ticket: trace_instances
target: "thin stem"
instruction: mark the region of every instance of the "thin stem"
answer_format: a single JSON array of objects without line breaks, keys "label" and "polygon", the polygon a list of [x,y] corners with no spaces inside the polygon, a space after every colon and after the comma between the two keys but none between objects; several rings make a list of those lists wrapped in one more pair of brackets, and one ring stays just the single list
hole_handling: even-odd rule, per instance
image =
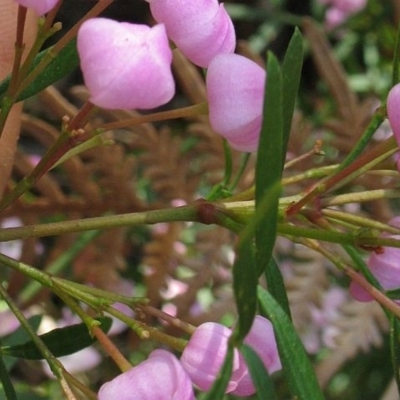
[{"label": "thin stem", "polygon": [[98,217],[36,225],[29,225],[20,227],[3,229],[0,230],[0,242],[18,239],[24,239],[28,237],[39,237],[57,235],[66,233],[87,231],[91,230],[140,225],[154,224],[164,222],[191,221],[199,221],[198,209],[196,205],[158,210],[109,216]]},{"label": "thin stem", "polygon": [[400,308],[395,302],[390,299],[367,281],[363,276],[355,271],[347,265],[338,257],[334,255],[320,245],[318,242],[306,240],[301,242],[306,246],[320,253],[329,260],[340,269],[354,281],[358,284],[372,296],[378,302],[384,307],[395,315],[399,318],[400,316]]},{"label": "thin stem", "polygon": [[167,345],[172,348],[178,351],[183,351],[188,341],[181,339],[177,338],[160,331],[141,322],[133,319],[129,317],[112,307],[105,307],[105,311],[111,315],[117,318],[123,322],[128,326],[142,339],[151,339]]},{"label": "thin stem", "polygon": [[132,366],[110,339],[107,336],[98,326],[98,322],[85,313],[82,309],[77,302],[68,295],[64,293],[63,289],[57,284],[55,284],[53,289],[55,294],[74,312],[76,313],[87,326],[89,330],[98,340],[104,349],[110,356],[118,366],[123,373],[133,367]]},{"label": "thin stem", "polygon": [[176,327],[191,335],[196,330],[195,326],[185,322],[164,312],[149,305],[139,305],[135,308],[148,315],[151,315],[155,317],[165,321],[171,325]]},{"label": "thin stem", "polygon": [[191,117],[208,113],[207,103],[201,103],[194,105],[190,106],[172,110],[154,113],[147,115],[140,115],[135,117],[104,124],[95,125],[94,129],[110,130],[124,128],[130,126],[138,125],[146,123],[180,118]]},{"label": "thin stem", "polygon": [[[49,274],[53,275],[57,275],[63,270],[68,267],[75,257],[91,242],[99,235],[100,231],[88,231],[78,236],[70,248],[64,253],[60,256],[47,267],[45,271]],[[42,286],[39,282],[35,281],[31,281],[22,291],[19,296],[19,300],[22,304],[27,302],[41,290]]]},{"label": "thin stem", "polygon": [[377,190],[362,191],[364,192],[349,193],[323,198],[321,200],[321,207],[329,207],[352,203],[361,203],[380,199],[399,198],[400,196],[400,189],[375,189]]},{"label": "thin stem", "polygon": [[8,294],[2,284],[0,284],[0,297],[2,297],[16,317],[31,339],[48,363],[52,371],[58,380],[66,395],[71,399],[76,398],[71,396],[72,392],[68,384],[65,380],[63,374],[64,369],[62,365],[53,355],[47,347],[36,333],[31,326],[28,321],[12,299]]},{"label": "thin stem", "polygon": [[100,14],[103,10],[109,6],[114,0],[99,0],[93,8],[70,29],[55,45],[39,63],[33,71],[29,75],[21,84],[19,88],[21,92],[26,89],[47,66],[58,54],[65,46],[68,43],[76,36],[78,31],[80,27],[87,19],[95,17]]},{"label": "thin stem", "polygon": [[350,165],[331,176],[323,179],[310,190],[307,194],[294,204],[288,207],[286,212],[288,216],[293,215],[299,212],[301,208],[318,196],[325,192],[329,191],[330,189],[338,184],[350,175],[354,173],[368,163],[370,164],[383,154],[386,154],[397,147],[396,141],[393,136],[366,153],[362,155]]},{"label": "thin stem", "polygon": [[323,209],[321,212],[325,217],[336,220],[343,221],[354,226],[375,229],[397,235],[400,235],[400,228],[385,224],[378,221],[352,214],[332,209]]}]

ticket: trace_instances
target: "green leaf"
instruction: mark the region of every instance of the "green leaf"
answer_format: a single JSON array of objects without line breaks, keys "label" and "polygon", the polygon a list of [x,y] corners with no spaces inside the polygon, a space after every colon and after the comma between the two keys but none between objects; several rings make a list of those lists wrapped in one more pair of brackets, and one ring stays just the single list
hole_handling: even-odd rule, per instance
[{"label": "green leaf", "polygon": [[[11,346],[26,342],[31,339],[30,338],[25,329],[21,326],[10,334],[2,338],[1,346]],[[42,320],[42,316],[36,315],[29,318],[28,321],[32,327],[36,332]],[[18,360],[14,358],[8,357],[4,357],[4,364],[9,372]],[[0,354],[1,356],[1,351]]]},{"label": "green leaf", "polygon": [[[93,344],[97,340],[91,336],[86,325],[82,323],[61,328],[58,328],[39,336],[55,357],[59,357],[71,354],[83,349]],[[35,360],[43,359],[43,355],[32,341],[28,341],[22,344],[11,346],[5,346],[1,348],[1,353],[4,355],[26,359]],[[112,319],[108,317],[102,317],[95,319],[101,323],[100,327],[106,334],[110,328],[112,323]]]},{"label": "green leaf", "polygon": [[263,363],[255,351],[250,347],[244,344],[243,344],[240,349],[241,352],[244,357],[252,378],[252,380],[256,390],[256,397],[260,400],[275,400],[277,399],[272,380],[271,379]]},{"label": "green leaf", "polygon": [[[263,120],[257,156],[256,166],[255,187],[255,194],[257,226],[255,232],[257,275],[259,276],[266,269],[269,264],[276,236],[278,214],[278,210],[280,191],[270,190],[280,184],[283,163],[282,156],[282,134],[283,130],[282,111],[282,80],[280,67],[276,58],[272,53],[269,53],[267,67],[268,75],[265,93],[263,112]],[[269,205],[264,213],[263,206],[266,201]]]},{"label": "green leaf", "polygon": [[[69,42],[38,76],[33,80],[32,84],[28,87],[18,96],[17,101],[21,101],[31,97],[62,78],[75,69],[79,64],[79,59],[76,47],[76,39]],[[51,47],[39,53],[34,60],[30,73],[37,66],[42,59],[52,51],[53,47]],[[2,99],[6,92],[10,81],[10,75],[0,83],[0,99]]]},{"label": "green leaf", "polygon": [[252,237],[248,237],[243,240],[239,240],[239,245],[237,255],[233,267],[233,285],[237,309],[239,317],[237,329],[235,329],[235,333],[234,340],[240,342],[242,341],[250,329],[256,312],[257,304],[257,285],[258,281],[257,276],[253,248],[253,241]]},{"label": "green leaf", "polygon": [[233,363],[234,353],[234,347],[231,345],[229,345],[226,357],[225,358],[224,363],[211,389],[205,396],[202,400],[218,400],[223,399],[228,384],[232,374]]},{"label": "green leaf", "polygon": [[283,277],[276,261],[272,256],[270,262],[268,266],[265,271],[265,276],[268,283],[269,291],[282,308],[286,313],[291,320],[291,313],[289,305],[289,301],[287,295]]},{"label": "green leaf", "polygon": [[282,84],[283,89],[282,93],[283,99],[282,103],[283,109],[283,143],[282,148],[283,154],[282,153],[283,163],[286,157],[287,146],[289,138],[297,94],[299,86],[303,62],[303,38],[298,28],[296,27],[286,52],[282,67]]},{"label": "green leaf", "polygon": [[8,400],[17,400],[17,396],[6,366],[2,356],[0,352],[0,380],[4,391],[5,397]]},{"label": "green leaf", "polygon": [[394,51],[393,62],[392,81],[392,86],[396,85],[400,80],[400,23],[397,30],[395,49],[394,47]]},{"label": "green leaf", "polygon": [[279,352],[284,370],[288,379],[288,383],[293,396],[301,400],[323,400],[324,398],[320,389],[312,366],[304,349],[303,345],[286,313],[269,293],[259,285],[258,290],[258,297],[261,309],[270,320],[273,325],[278,345]]},{"label": "green leaf", "polygon": [[390,337],[391,359],[398,392],[400,397],[400,321],[393,315],[391,315],[390,320],[391,324]]}]

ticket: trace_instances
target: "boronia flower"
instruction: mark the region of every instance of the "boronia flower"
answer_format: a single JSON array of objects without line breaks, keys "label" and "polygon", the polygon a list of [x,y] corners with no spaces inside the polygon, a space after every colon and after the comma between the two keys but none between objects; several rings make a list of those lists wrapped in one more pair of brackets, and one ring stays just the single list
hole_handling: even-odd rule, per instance
[{"label": "boronia flower", "polygon": [[[269,320],[259,315],[257,315],[254,320],[251,328],[244,341],[244,343],[250,346],[257,354],[260,358],[269,374],[282,369],[282,367],[276,341],[272,325]],[[233,395],[242,396],[249,396],[255,393],[255,388],[249,371],[247,370],[245,375],[240,380],[236,389],[232,393]]]},{"label": "boronia flower", "polygon": [[400,143],[400,84],[396,84],[389,92],[387,100],[387,112],[389,121],[395,137],[399,145]]},{"label": "boronia flower", "polygon": [[175,86],[171,70],[172,53],[168,41],[164,25],[160,24],[151,28],[145,25],[118,22],[103,18],[96,18],[85,21],[78,32],[77,46],[85,83],[90,93],[90,101],[97,106],[109,109],[151,109],[167,103],[174,96]]},{"label": "boronia flower", "polygon": [[[385,290],[390,290],[400,288],[400,266],[399,262],[400,256],[400,249],[391,247],[383,247],[383,250],[378,252],[373,252],[368,259],[367,265],[371,272]],[[353,281],[350,286],[350,293],[355,299],[364,302],[373,300],[372,296],[356,283]],[[395,217],[387,224],[400,228],[400,217]],[[383,234],[382,237],[387,237],[399,240],[400,239],[400,235]]]},{"label": "boronia flower", "polygon": [[215,57],[210,64],[207,73],[206,79],[207,97],[209,105],[209,117],[211,125],[214,131],[227,139],[231,146],[239,151],[252,152],[257,150],[262,120],[262,113],[265,83],[266,79],[266,71],[254,62],[242,56],[235,54],[222,54]]},{"label": "boronia flower", "polygon": [[192,384],[190,378],[181,365],[178,359],[172,354],[165,350],[157,349],[152,352],[146,360],[137,366],[118,376],[111,381],[104,384],[100,389],[98,396],[98,400],[109,400],[113,399],[122,400],[169,400],[173,399],[178,400],[195,400]]},{"label": "boronia flower", "polygon": [[[203,324],[198,327],[190,339],[181,356],[181,363],[192,379],[194,384],[203,390],[209,390],[216,378],[224,361],[227,351],[229,338],[232,334],[232,330],[220,324],[208,322]],[[264,364],[270,374],[282,368],[272,325],[269,321],[261,316],[256,316],[252,326],[244,341],[248,345],[256,352]],[[235,348],[232,374],[225,393],[231,393],[238,396],[248,396],[255,393],[255,388],[252,382],[251,376],[244,359],[240,353]]]},{"label": "boronia flower", "polygon": [[223,5],[218,3],[218,0],[147,0],[150,4],[150,10],[155,20],[160,23],[164,23],[169,37],[182,52],[187,57],[195,64],[202,67],[208,67],[209,63],[217,54],[234,52],[236,42],[236,38],[233,23]]},{"label": "boronia flower", "polygon": [[54,8],[57,3],[60,0],[14,0],[20,5],[29,8],[33,9],[37,15],[41,16],[45,14],[53,8]]},{"label": "boronia flower", "polygon": [[[208,322],[197,327],[185,348],[180,359],[183,367],[188,373],[195,385],[202,390],[206,391],[210,389],[216,378],[223,364],[228,348],[228,340],[232,333],[232,330],[218,323]],[[232,375],[225,391],[228,393],[236,389],[239,381],[246,373],[247,368],[239,352],[235,349]]]}]

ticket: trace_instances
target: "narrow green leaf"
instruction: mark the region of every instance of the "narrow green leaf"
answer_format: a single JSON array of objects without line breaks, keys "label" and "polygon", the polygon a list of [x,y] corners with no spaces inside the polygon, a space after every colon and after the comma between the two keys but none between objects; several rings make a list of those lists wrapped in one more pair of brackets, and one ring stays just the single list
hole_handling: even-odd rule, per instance
[{"label": "narrow green leaf", "polygon": [[6,366],[3,360],[1,353],[0,354],[0,380],[4,391],[5,397],[8,400],[17,400],[17,396]]},{"label": "narrow green leaf", "polygon": [[241,342],[244,338],[250,329],[256,312],[257,304],[257,285],[258,281],[256,271],[253,247],[253,239],[250,237],[243,240],[239,240],[239,245],[236,259],[233,266],[233,285],[237,309],[239,317],[238,322],[238,328],[235,332],[235,340]]},{"label": "narrow green leaf", "polygon": [[[36,94],[65,76],[76,68],[79,64],[79,59],[76,47],[76,38],[68,43],[40,74],[34,80],[31,85],[24,90],[18,97],[17,101],[22,101]],[[31,72],[47,54],[52,51],[52,47],[39,53],[34,60]],[[6,92],[10,81],[10,76],[7,76],[0,84],[0,99],[2,99]]]},{"label": "narrow green leaf", "polygon": [[390,320],[391,325],[390,334],[390,339],[391,357],[394,374],[398,392],[400,397],[400,321],[393,315],[391,315]]},{"label": "narrow green leaf", "polygon": [[219,400],[223,399],[228,384],[231,377],[233,365],[234,352],[234,348],[231,344],[228,348],[227,354],[225,358],[224,363],[211,389],[205,396],[202,400]]},{"label": "narrow green leaf", "polygon": [[256,397],[260,400],[277,400],[276,394],[275,392],[273,383],[263,363],[255,351],[250,347],[244,344],[243,344],[240,349],[241,352],[244,357],[252,378],[253,383],[256,389]]},{"label": "narrow green leaf", "polygon": [[282,102],[283,110],[283,143],[282,148],[283,154],[282,153],[283,163],[286,157],[287,146],[289,138],[297,94],[299,86],[303,62],[303,38],[298,28],[296,27],[286,52],[282,67],[282,84],[283,89],[282,94],[283,98]]},{"label": "narrow green leaf", "polygon": [[[10,334],[2,338],[1,346],[11,346],[26,342],[31,339],[24,328],[20,326],[20,327]],[[29,318],[28,321],[32,327],[36,332],[42,320],[42,316],[36,315]],[[8,371],[13,367],[18,360],[14,358],[8,357],[4,357],[3,361]],[[1,350],[0,353],[1,355]]]},{"label": "narrow green leaf", "polygon": [[[283,130],[282,111],[282,80],[280,66],[275,56],[269,52],[267,67],[268,75],[265,92],[263,111],[263,120],[256,162],[255,191],[256,210],[257,224],[255,232],[257,275],[259,276],[267,267],[272,254],[273,247],[275,242],[277,225],[279,198],[280,193],[273,191],[271,194],[270,189],[280,182],[282,170],[282,134]],[[268,203],[271,205],[265,213],[259,213],[258,209],[265,199],[268,194]]]},{"label": "narrow green leaf", "polygon": [[286,289],[284,284],[284,280],[278,265],[275,259],[271,256],[270,262],[268,266],[265,271],[265,276],[268,283],[269,291],[282,308],[286,313],[290,319],[292,319]]},{"label": "narrow green leaf", "polygon": [[400,23],[397,30],[395,49],[394,47],[394,51],[393,62],[392,81],[392,86],[396,85],[400,80]]},{"label": "narrow green leaf", "polygon": [[258,290],[258,297],[262,311],[272,322],[277,340],[279,352],[284,370],[288,379],[288,383],[293,395],[300,400],[323,400],[324,398],[320,389],[312,366],[304,349],[303,345],[286,313],[269,293],[259,285]]},{"label": "narrow green leaf", "polygon": [[[39,336],[55,357],[60,357],[74,353],[91,345],[97,340],[91,336],[86,325],[82,323],[61,328],[58,328]],[[43,355],[31,340],[22,344],[13,346],[6,346],[1,348],[1,353],[4,355],[26,359],[35,360],[43,359]],[[108,317],[96,318],[101,323],[100,327],[104,332],[108,332],[112,323],[112,319]]]}]

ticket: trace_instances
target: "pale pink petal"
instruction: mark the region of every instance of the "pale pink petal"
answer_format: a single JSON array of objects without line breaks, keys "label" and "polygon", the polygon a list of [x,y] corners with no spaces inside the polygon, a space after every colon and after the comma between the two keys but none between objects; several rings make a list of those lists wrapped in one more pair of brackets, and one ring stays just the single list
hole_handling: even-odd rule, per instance
[{"label": "pale pink petal", "polygon": [[171,68],[172,54],[165,31],[165,27],[161,24],[151,28],[147,26],[127,23],[121,23],[103,18],[96,18],[86,21],[81,27],[78,34],[77,46],[81,62],[81,67],[86,85],[90,93],[90,101],[101,107],[111,109],[151,109],[167,103],[173,97],[175,88]]},{"label": "pale pink petal", "polygon": [[[268,372],[270,374],[282,369],[282,367],[276,341],[272,325],[268,319],[258,315],[256,316],[249,332],[244,341],[244,343],[250,346],[257,354],[260,358]],[[238,387],[231,393],[240,396],[248,396],[255,393],[255,388],[249,371],[247,370],[246,374],[238,382]]]},{"label": "pale pink petal", "polygon": [[[216,378],[223,364],[228,348],[228,340],[232,333],[230,329],[220,324],[209,322],[201,325],[195,330],[183,352],[181,358],[181,363],[190,376],[194,384],[202,390],[206,391],[210,389]],[[227,387],[226,392],[228,393],[236,389],[237,383],[243,377],[247,370],[245,363],[239,353],[235,350],[233,370],[232,375]]]},{"label": "pale pink petal", "polygon": [[206,78],[207,96],[209,104],[209,116],[211,125],[214,131],[227,139],[233,148],[241,151],[252,152],[257,150],[262,120],[262,113],[266,75],[266,71],[254,62],[242,56],[234,54],[223,54],[215,57],[210,64]]},{"label": "pale pink petal", "polygon": [[147,360],[103,385],[98,394],[98,400],[110,400],[114,399],[123,400],[195,400],[191,380],[181,365],[178,359],[172,354],[162,349],[152,351]]},{"label": "pale pink petal", "polygon": [[153,16],[157,22],[165,24],[168,36],[182,52],[185,55],[194,63],[202,67],[207,67],[211,61],[217,54],[230,53],[234,51],[236,43],[236,37],[232,21],[222,4],[220,5],[217,0],[147,0],[150,4],[150,8]]},{"label": "pale pink petal", "polygon": [[20,5],[29,8],[33,9],[37,15],[42,16],[53,8],[54,8],[57,3],[60,0],[14,0]]},{"label": "pale pink petal", "polygon": [[396,139],[398,144],[400,143],[400,84],[396,84],[390,91],[387,100],[387,111],[388,117],[391,127],[393,131],[393,134]]}]

